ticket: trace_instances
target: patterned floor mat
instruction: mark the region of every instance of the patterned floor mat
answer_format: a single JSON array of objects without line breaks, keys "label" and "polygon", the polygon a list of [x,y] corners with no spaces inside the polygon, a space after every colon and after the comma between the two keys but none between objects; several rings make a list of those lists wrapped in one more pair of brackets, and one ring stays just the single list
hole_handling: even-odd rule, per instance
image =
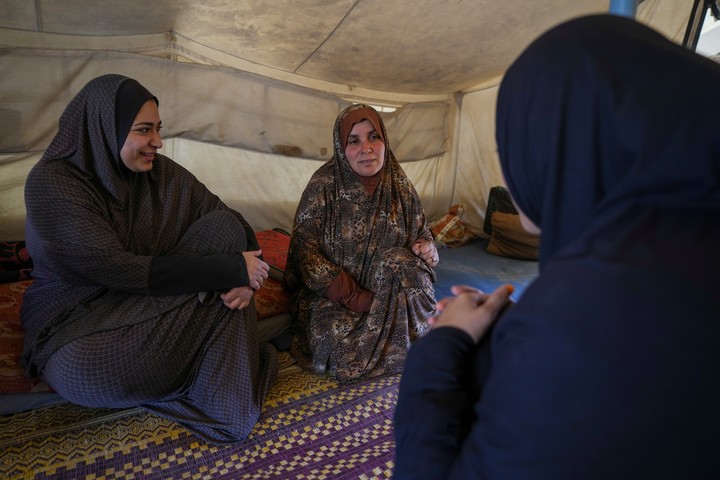
[{"label": "patterned floor mat", "polygon": [[80,479],[223,479],[250,479],[293,478],[316,479],[363,479],[390,478],[393,466],[394,445],[392,433],[392,417],[397,397],[399,375],[366,380],[346,385],[302,371],[283,352],[279,376],[264,405],[262,417],[247,440],[237,445],[218,447],[202,443],[179,425],[138,408],[126,410],[97,409],[62,404],[0,418],[0,478],[7,479]]}]

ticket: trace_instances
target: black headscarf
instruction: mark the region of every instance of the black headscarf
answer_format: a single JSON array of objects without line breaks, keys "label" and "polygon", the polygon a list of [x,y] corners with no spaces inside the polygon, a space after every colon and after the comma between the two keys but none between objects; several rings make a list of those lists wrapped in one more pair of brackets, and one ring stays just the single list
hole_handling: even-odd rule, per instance
[{"label": "black headscarf", "polygon": [[116,131],[118,146],[118,152],[122,149],[133,122],[139,110],[148,100],[153,99],[159,107],[159,100],[138,82],[133,79],[127,79],[120,84],[117,92],[115,106],[115,117]]},{"label": "black headscarf", "polygon": [[720,84],[720,65],[675,44],[649,28],[629,18],[610,15],[597,15],[577,19],[550,30],[526,49],[508,71],[500,87],[497,108],[497,140],[500,159],[507,184],[520,209],[542,230],[540,264],[561,253],[568,254],[585,252],[594,240],[609,233],[620,235],[649,212],[660,209],[719,210],[720,129],[717,117],[720,105],[717,89]]},{"label": "black headscarf", "polygon": [[89,183],[98,184],[118,202],[122,203],[126,201],[128,190],[128,182],[126,176],[126,168],[120,158],[120,152],[136,114],[144,103],[151,98],[157,100],[152,94],[135,80],[116,74],[107,74],[95,78],[87,83],[68,105],[60,118],[58,132],[43,156],[40,163],[61,160],[68,161],[77,167],[79,175],[83,175]]}]

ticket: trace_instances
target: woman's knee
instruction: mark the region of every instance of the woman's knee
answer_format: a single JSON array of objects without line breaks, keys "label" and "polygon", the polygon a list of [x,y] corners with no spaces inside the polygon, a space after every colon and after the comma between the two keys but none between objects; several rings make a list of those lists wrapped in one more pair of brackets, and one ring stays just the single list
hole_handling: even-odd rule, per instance
[{"label": "woman's knee", "polygon": [[433,283],[430,279],[428,270],[423,261],[413,253],[410,249],[402,247],[394,247],[384,251],[373,266],[373,271],[372,278],[375,283],[385,283],[394,279],[404,286],[411,286],[426,283],[424,278],[428,276],[428,282]]},{"label": "woman's knee", "polygon": [[193,223],[183,236],[176,249],[175,254],[185,253],[190,254],[207,254],[232,253],[244,251],[247,247],[247,237],[243,224],[235,214],[229,211],[217,210],[206,214]]},{"label": "woman's knee", "polygon": [[418,257],[411,252],[408,248],[400,247],[395,247],[384,250],[381,254],[378,261],[375,266],[375,269],[390,270],[397,273],[409,269],[415,271],[418,267]]}]

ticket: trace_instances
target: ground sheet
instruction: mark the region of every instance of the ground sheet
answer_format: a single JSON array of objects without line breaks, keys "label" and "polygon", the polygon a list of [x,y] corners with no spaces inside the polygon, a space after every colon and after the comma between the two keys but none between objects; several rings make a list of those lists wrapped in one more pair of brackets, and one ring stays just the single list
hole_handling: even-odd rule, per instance
[{"label": "ground sheet", "polygon": [[0,418],[0,478],[65,479],[69,478],[106,479],[126,478],[147,479],[262,479],[267,478],[356,479],[389,478],[392,472],[394,447],[392,432],[392,417],[397,397],[399,375],[341,385],[333,379],[304,372],[292,362],[285,351],[280,354],[285,364],[264,406],[262,417],[246,441],[232,446],[211,446],[200,441],[181,426],[140,409],[118,410],[85,408],[65,403]]}]

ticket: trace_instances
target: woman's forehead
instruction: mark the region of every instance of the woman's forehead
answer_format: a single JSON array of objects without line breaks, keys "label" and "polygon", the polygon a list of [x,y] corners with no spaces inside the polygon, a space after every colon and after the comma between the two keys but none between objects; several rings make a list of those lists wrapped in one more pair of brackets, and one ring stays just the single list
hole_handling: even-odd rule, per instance
[{"label": "woman's forehead", "polygon": [[369,133],[377,130],[375,127],[368,119],[363,119],[353,124],[350,133],[350,135],[361,133]]}]

